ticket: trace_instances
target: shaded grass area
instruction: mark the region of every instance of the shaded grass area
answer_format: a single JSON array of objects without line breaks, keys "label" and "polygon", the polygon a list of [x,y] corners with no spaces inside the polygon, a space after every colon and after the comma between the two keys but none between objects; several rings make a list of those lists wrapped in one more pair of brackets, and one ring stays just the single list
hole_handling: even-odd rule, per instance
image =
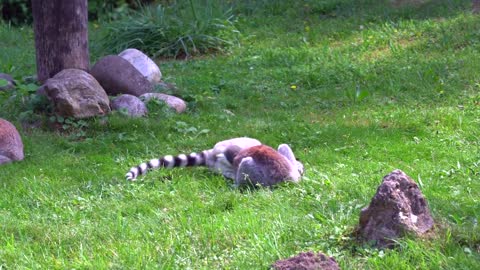
[{"label": "shaded grass area", "polygon": [[[375,1],[324,1],[324,6],[312,6],[315,1],[306,1],[310,6],[281,16],[271,7],[271,16],[241,15],[238,27],[243,34],[242,46],[228,55],[196,59],[187,62],[165,61],[160,66],[168,81],[177,83],[189,105],[188,114],[126,120],[118,115],[89,121],[85,140],[73,140],[67,135],[44,130],[21,130],[26,148],[26,161],[1,167],[0,234],[0,265],[9,268],[58,268],[265,269],[276,260],[307,250],[321,251],[335,257],[343,269],[478,269],[480,265],[479,201],[480,151],[479,144],[480,104],[479,18],[468,14],[469,1],[428,1],[420,6],[397,8]],[[274,190],[239,191],[231,188],[231,183],[203,169],[164,170],[153,172],[137,183],[125,183],[123,176],[131,165],[159,155],[202,150],[223,139],[244,135],[257,138],[270,145],[289,143],[306,166],[305,180],[297,185],[284,185]],[[368,204],[383,176],[398,167],[416,180],[428,201],[436,222],[434,234],[426,239],[400,239],[399,249],[380,251],[355,242],[351,236],[361,209]],[[9,45],[8,51],[1,51],[0,69],[21,78],[26,70],[32,71],[33,58]],[[17,38],[33,56],[28,30],[5,28],[0,27],[1,43],[10,44]],[[0,115],[15,122],[15,110],[1,110]],[[26,58],[18,62],[4,62],[6,54]]]}]

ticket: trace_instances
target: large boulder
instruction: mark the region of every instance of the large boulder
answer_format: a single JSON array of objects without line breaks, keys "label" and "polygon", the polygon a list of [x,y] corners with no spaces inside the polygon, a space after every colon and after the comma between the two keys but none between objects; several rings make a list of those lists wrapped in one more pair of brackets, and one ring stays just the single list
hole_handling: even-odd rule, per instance
[{"label": "large boulder", "polygon": [[291,258],[276,261],[272,266],[272,269],[277,270],[341,270],[337,263],[333,257],[329,257],[321,253],[316,254],[312,252],[303,252]]},{"label": "large boulder", "polygon": [[136,49],[131,48],[123,51],[118,55],[123,58],[133,65],[147,80],[153,84],[161,82],[162,74],[159,68],[154,61],[142,52]]},{"label": "large boulder", "polygon": [[97,61],[95,65],[91,68],[90,72],[105,90],[110,95],[128,94],[137,96],[153,91],[153,86],[134,66],[122,57],[114,55],[110,55],[104,57]]},{"label": "large boulder", "polygon": [[130,116],[134,117],[138,117],[143,116],[147,114],[147,108],[145,104],[137,97],[132,95],[125,94],[115,98],[111,103],[111,106],[112,110],[126,110],[126,113]]},{"label": "large boulder", "polygon": [[9,122],[5,120],[0,118],[0,165],[6,163],[10,163],[8,162],[23,160],[24,156],[23,148],[23,144],[20,136],[17,130],[14,125]]},{"label": "large boulder", "polygon": [[0,91],[4,91],[13,89],[15,87],[15,83],[13,77],[8,74],[2,73],[0,73]]},{"label": "large boulder", "polygon": [[382,184],[378,187],[377,192],[372,199],[369,206],[361,211],[358,231],[357,232],[362,239],[371,243],[379,247],[391,247],[394,243],[394,239],[401,237],[408,233],[416,235],[422,235],[433,228],[434,222],[429,210],[427,203],[418,186],[410,177],[400,170],[395,170],[383,178]]},{"label": "large boulder", "polygon": [[55,75],[54,77],[47,80],[44,85],[44,89],[47,96],[53,103],[57,114],[65,117],[84,118],[99,115],[104,115],[110,112],[109,99],[103,88],[100,85],[92,76],[83,70],[75,69],[65,69]]},{"label": "large boulder", "polygon": [[167,106],[176,110],[177,113],[181,113],[185,111],[187,106],[186,105],[185,101],[177,97],[161,93],[147,93],[140,96],[140,98],[145,102],[147,102],[152,99],[156,99],[165,102]]}]

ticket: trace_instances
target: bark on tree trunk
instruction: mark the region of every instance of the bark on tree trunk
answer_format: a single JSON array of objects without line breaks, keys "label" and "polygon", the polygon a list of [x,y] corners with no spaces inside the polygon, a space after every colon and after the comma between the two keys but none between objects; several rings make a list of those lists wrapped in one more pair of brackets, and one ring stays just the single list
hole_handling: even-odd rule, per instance
[{"label": "bark on tree trunk", "polygon": [[472,0],[472,11],[475,15],[476,14],[480,13],[480,0]]},{"label": "bark on tree trunk", "polygon": [[34,25],[37,71],[38,80],[42,83],[62,70],[68,68],[73,68],[85,70],[89,70],[88,35],[88,19],[87,0],[32,0],[32,9]]}]

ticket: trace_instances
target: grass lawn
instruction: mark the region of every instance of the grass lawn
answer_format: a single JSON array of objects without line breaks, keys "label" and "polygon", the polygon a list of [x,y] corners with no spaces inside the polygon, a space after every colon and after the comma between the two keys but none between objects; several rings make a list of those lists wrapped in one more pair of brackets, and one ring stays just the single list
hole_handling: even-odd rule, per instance
[{"label": "grass lawn", "polygon": [[[25,161],[0,166],[0,269],[266,269],[277,259],[289,257],[303,251],[319,251],[335,257],[342,269],[480,269],[480,105],[480,17],[470,14],[470,1],[438,0],[412,6],[395,7],[388,1],[306,1],[303,9],[239,16],[237,25],[242,35],[241,45],[230,54],[195,58],[189,61],[158,61],[165,80],[177,84],[183,98],[189,102],[189,112],[179,115],[158,110],[147,118],[129,119],[116,115],[86,121],[87,129],[71,129],[64,133],[43,129],[21,128],[19,107],[13,108],[9,94],[0,94],[0,117],[10,120],[18,127],[25,145]],[[136,183],[125,182],[124,175],[131,166],[160,155],[203,150],[211,147],[218,141],[237,136],[254,137],[269,145],[288,143],[305,165],[306,174],[300,185],[288,184],[273,190],[240,191],[232,188],[232,183],[202,168],[154,171]],[[427,239],[403,238],[395,250],[378,250],[356,242],[351,235],[358,222],[360,210],[369,203],[383,177],[396,168],[402,169],[418,183],[428,202],[436,223],[434,233]],[[36,73],[32,29],[0,25],[0,72],[10,73],[18,79]],[[98,37],[92,33],[92,47]]]}]

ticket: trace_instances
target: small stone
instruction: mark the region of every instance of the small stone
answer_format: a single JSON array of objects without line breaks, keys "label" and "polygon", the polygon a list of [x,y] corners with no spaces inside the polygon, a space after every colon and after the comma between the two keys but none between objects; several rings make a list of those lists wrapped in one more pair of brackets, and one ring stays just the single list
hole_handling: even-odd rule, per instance
[{"label": "small stone", "polygon": [[93,76],[83,70],[75,69],[65,69],[58,73],[53,77],[47,80],[44,85],[44,91],[53,103],[57,114],[65,117],[84,118],[99,115],[104,115],[110,112],[109,101],[107,94]]},{"label": "small stone", "polygon": [[307,252],[303,252],[291,258],[276,261],[272,266],[272,269],[277,270],[339,270],[340,268],[337,263],[333,257],[329,257],[321,253]]},{"label": "small stone", "polygon": [[186,109],[186,102],[181,99],[176,97],[161,93],[147,93],[140,96],[140,100],[141,98],[145,103],[152,99],[157,99],[163,101],[171,108],[175,109],[177,113],[181,113],[185,111]]},{"label": "small stone", "polygon": [[407,175],[402,170],[395,170],[383,178],[382,184],[378,187],[377,192],[371,201],[369,206],[361,210],[359,225],[357,232],[362,239],[379,247],[390,247],[394,245],[394,239],[401,237],[409,232],[419,236],[425,233],[433,228],[434,223],[428,207],[427,202],[416,183]]},{"label": "small stone", "polygon": [[13,89],[15,86],[15,82],[12,76],[8,74],[2,73],[0,73],[0,91],[5,91]]},{"label": "small stone", "polygon": [[131,48],[123,51],[118,55],[123,58],[132,64],[150,83],[156,83],[161,82],[162,74],[159,68],[153,60],[149,58],[146,54],[136,49]]},{"label": "small stone", "polygon": [[126,110],[129,116],[135,117],[139,117],[143,116],[147,114],[147,108],[145,104],[137,97],[132,95],[125,94],[115,98],[111,103],[111,106],[112,110]]},{"label": "small stone", "polygon": [[24,156],[23,148],[24,149],[22,141],[20,135],[17,130],[15,126],[6,120],[0,118],[0,165],[14,161],[23,160]]},{"label": "small stone", "polygon": [[153,86],[134,66],[122,57],[115,55],[110,55],[102,58],[93,66],[90,72],[105,90],[108,95],[130,94],[138,97],[143,94],[148,93],[153,91]]}]

